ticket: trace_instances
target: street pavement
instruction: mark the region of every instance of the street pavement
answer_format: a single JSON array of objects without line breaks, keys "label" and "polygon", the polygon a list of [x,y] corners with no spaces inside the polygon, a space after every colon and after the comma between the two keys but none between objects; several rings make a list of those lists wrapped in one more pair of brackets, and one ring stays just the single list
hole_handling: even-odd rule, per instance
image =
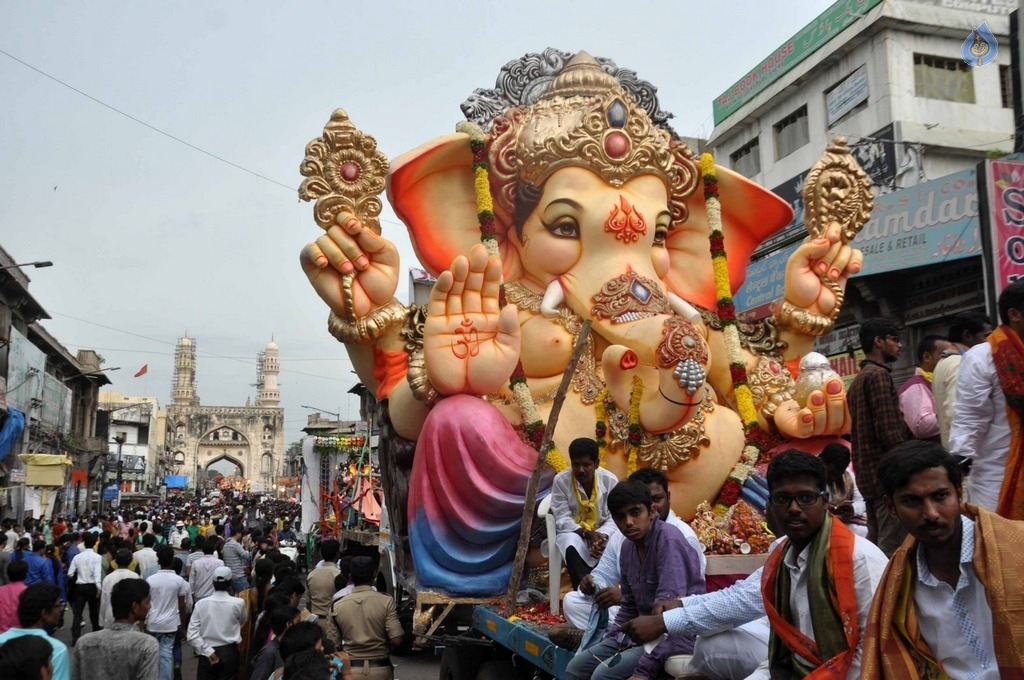
[{"label": "street pavement", "polygon": [[[392,657],[395,667],[394,680],[437,680],[439,676],[440,664],[440,658],[434,654],[433,649],[406,655]],[[186,642],[183,648],[182,680],[195,680],[197,672],[197,660],[194,656],[192,647]],[[64,628],[56,632],[55,637],[70,647],[71,639],[71,633],[72,613],[69,606],[65,616],[65,624]],[[83,628],[83,636],[92,630],[88,620],[87,608]],[[84,678],[79,680],[100,680]],[[247,678],[238,678],[238,680],[250,680]],[[68,650],[73,654],[73,648]]]}]

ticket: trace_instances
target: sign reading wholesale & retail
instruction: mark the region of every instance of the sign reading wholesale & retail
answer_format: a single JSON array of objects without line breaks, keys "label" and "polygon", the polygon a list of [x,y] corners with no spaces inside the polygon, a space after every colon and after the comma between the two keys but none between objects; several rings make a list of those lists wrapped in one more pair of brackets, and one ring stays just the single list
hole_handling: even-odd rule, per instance
[{"label": "sign reading wholesale & retail", "polygon": [[[874,198],[872,216],[854,240],[853,246],[861,250],[864,257],[864,266],[858,277],[908,269],[936,263],[953,261],[982,254],[982,237],[980,225],[976,174],[974,170],[967,170]],[[769,313],[771,301],[782,299],[786,261],[796,246],[751,263],[744,284],[734,296],[737,310],[745,320],[762,317]],[[1024,258],[1024,240],[1019,254]],[[1024,211],[1019,215],[1024,222]]]}]

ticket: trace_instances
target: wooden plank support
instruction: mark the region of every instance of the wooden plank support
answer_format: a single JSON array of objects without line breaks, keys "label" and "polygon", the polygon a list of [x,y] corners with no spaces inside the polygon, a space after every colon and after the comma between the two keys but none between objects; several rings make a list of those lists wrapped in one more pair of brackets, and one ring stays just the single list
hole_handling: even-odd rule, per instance
[{"label": "wooden plank support", "polygon": [[[516,599],[527,554],[539,483],[551,445],[560,410],[577,365],[590,334],[591,320],[587,319],[583,323],[577,337],[574,349],[555,395],[535,467],[528,481],[522,519],[521,530],[505,602],[505,616],[512,616],[516,603]],[[554,537],[548,537],[552,542]]]}]

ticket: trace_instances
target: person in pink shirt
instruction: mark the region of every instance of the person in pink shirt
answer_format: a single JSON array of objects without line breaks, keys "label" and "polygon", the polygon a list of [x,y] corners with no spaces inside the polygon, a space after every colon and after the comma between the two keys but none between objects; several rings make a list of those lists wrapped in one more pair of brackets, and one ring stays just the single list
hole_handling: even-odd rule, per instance
[{"label": "person in pink shirt", "polygon": [[11,562],[7,569],[7,574],[10,580],[9,584],[0,587],[0,635],[11,628],[20,626],[17,610],[20,595],[28,587],[23,583],[28,571],[28,563],[23,560]]},{"label": "person in pink shirt", "polygon": [[928,334],[918,343],[916,356],[917,364],[915,375],[902,384],[898,391],[900,406],[904,419],[914,438],[924,440],[939,442],[940,431],[936,413],[936,402],[932,388],[933,372],[944,351],[950,348],[950,343],[940,336]]}]

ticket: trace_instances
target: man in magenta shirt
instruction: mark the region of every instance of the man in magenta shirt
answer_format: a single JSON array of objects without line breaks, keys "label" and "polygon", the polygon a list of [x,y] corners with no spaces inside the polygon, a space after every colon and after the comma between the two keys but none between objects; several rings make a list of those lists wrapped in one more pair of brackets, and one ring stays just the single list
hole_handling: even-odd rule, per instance
[{"label": "man in magenta shirt", "polygon": [[19,619],[17,613],[18,603],[20,595],[27,587],[24,582],[29,566],[25,560],[13,562],[8,566],[7,573],[10,580],[9,584],[0,587],[0,635],[13,627],[19,627]]}]

